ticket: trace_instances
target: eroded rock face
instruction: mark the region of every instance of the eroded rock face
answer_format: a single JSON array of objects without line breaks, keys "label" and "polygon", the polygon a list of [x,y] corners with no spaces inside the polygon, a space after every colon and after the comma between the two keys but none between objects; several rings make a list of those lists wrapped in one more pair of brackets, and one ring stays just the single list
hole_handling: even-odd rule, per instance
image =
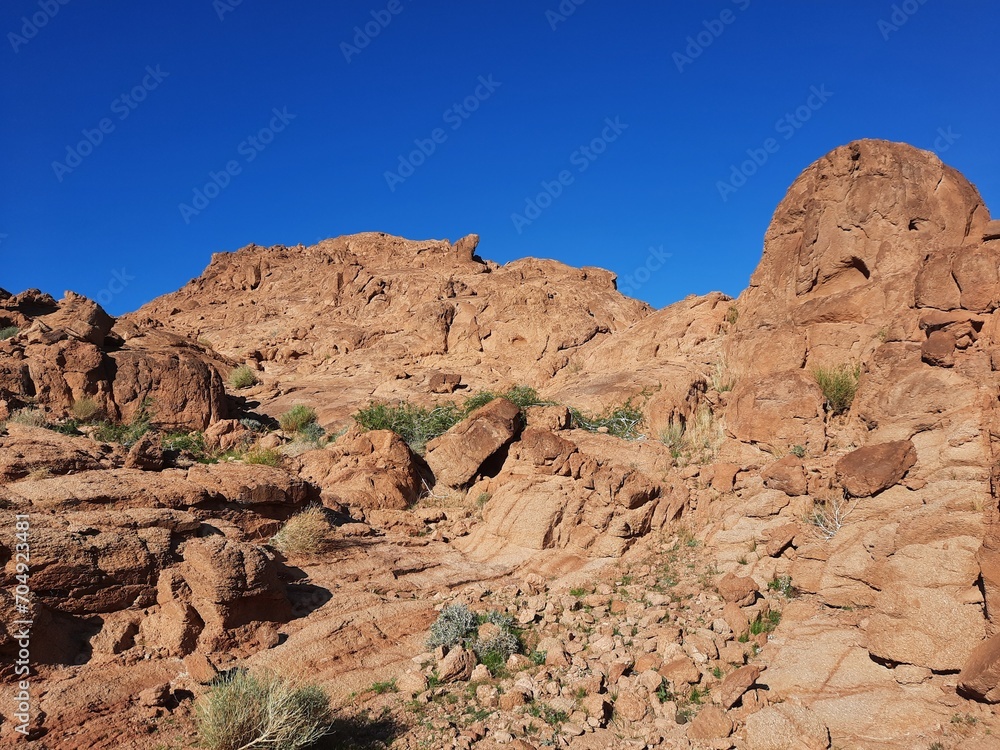
[{"label": "eroded rock face", "polygon": [[391,431],[377,431],[363,432],[352,428],[326,449],[306,452],[296,459],[298,474],[322,488],[324,501],[328,504],[342,504],[366,510],[378,509],[401,510],[408,508],[415,502],[422,488],[422,479],[415,457],[403,439]]},{"label": "eroded rock face", "polygon": [[[719,293],[690,298],[657,312],[617,294],[612,273],[533,260],[498,266],[476,257],[476,241],[413,242],[378,234],[339,238],[309,248],[255,247],[216,256],[202,277],[106,330],[109,325],[86,300],[0,293],[0,323],[23,331],[0,346],[0,414],[37,399],[55,414],[85,396],[114,418],[130,419],[150,395],[186,427],[209,427],[206,442],[223,449],[255,438],[238,420],[225,421],[220,372],[230,367],[197,338],[254,367],[264,384],[239,394],[273,418],[296,402],[315,404],[329,435],[350,424],[350,413],[371,400],[412,399],[425,407],[525,382],[562,405],[529,408],[526,426],[512,403],[497,400],[428,446],[426,466],[394,433],[352,430],[323,448],[284,458],[281,469],[236,463],[160,470],[154,444],[134,454],[15,425],[0,440],[0,523],[20,510],[40,519],[37,583],[48,667],[88,658],[118,677],[133,677],[122,664],[168,665],[109,693],[122,711],[173,710],[161,687],[178,678],[193,690],[239,657],[269,668],[299,668],[341,691],[359,693],[400,666],[404,693],[423,693],[435,668],[452,680],[489,679],[467,650],[419,660],[436,602],[455,596],[479,609],[501,603],[537,640],[546,664],[511,656],[509,690],[485,684],[459,700],[501,712],[457,741],[531,746],[511,731],[526,702],[548,701],[571,716],[562,730],[570,747],[613,747],[674,741],[766,748],[873,746],[904,750],[932,745],[958,713],[979,718],[963,726],[970,747],[997,725],[981,702],[997,702],[996,612],[1000,611],[1000,513],[997,509],[1000,369],[1000,233],[973,187],[931,154],[897,144],[864,140],[836,150],[805,170],[775,213],[751,287],[735,301]],[[266,543],[286,518],[321,496],[331,519],[322,556],[289,556],[301,569],[287,567]],[[631,398],[646,416],[636,442],[570,428],[568,404],[598,414]],[[814,371],[841,365],[858,366],[857,393],[845,413],[831,413]],[[58,707],[92,664],[48,682],[44,702],[66,727],[105,721]],[[695,687],[712,695],[693,723],[678,726],[680,705],[656,699],[664,680],[680,701]],[[12,615],[10,562],[0,577],[0,614]],[[0,622],[0,651],[7,661],[15,642]],[[605,731],[613,695],[621,724]]]},{"label": "eroded rock face", "polygon": [[0,343],[0,411],[8,413],[29,403],[43,407],[53,418],[69,416],[75,403],[92,402],[96,415],[118,422],[129,422],[145,407],[158,423],[169,429],[203,429],[226,415],[228,407],[223,383],[217,367],[222,361],[210,351],[182,337],[126,325],[112,335],[113,320],[97,303],[70,292],[59,303],[35,291],[0,300],[0,319],[24,327],[18,335]]}]

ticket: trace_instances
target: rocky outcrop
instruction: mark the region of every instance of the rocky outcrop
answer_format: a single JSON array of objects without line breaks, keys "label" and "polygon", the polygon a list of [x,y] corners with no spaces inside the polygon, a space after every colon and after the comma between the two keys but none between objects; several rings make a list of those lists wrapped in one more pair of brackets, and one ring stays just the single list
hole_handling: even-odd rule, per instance
[{"label": "rocky outcrop", "polygon": [[305,452],[296,459],[297,473],[321,488],[325,504],[332,506],[340,504],[366,510],[378,509],[401,510],[408,508],[416,501],[421,489],[422,477],[414,456],[404,440],[393,432],[386,430],[364,432],[353,428],[324,449]]},{"label": "rocky outcrop", "polygon": [[96,303],[70,292],[59,302],[34,290],[0,300],[0,317],[22,328],[18,334],[0,343],[0,411],[5,415],[28,404],[42,406],[52,419],[75,415],[75,406],[86,403],[90,415],[118,422],[129,422],[143,410],[149,411],[157,422],[167,428],[203,429],[226,414],[228,407],[218,366],[222,364],[216,354],[182,337],[126,325],[112,334],[113,320]]}]

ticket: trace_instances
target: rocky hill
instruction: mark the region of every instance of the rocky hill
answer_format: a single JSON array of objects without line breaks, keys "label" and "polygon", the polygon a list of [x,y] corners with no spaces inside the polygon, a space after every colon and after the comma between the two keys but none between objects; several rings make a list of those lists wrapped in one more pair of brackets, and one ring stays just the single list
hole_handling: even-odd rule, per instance
[{"label": "rocky hill", "polygon": [[[478,238],[417,242],[371,232],[293,248],[252,246],[214,257],[201,277],[117,321],[83,297],[0,292],[0,417],[0,515],[6,528],[30,518],[32,630],[31,734],[40,748],[188,748],[200,742],[195,710],[219,690],[219,674],[243,668],[325,688],[336,714],[328,747],[846,749],[1000,748],[1000,506],[997,499],[1000,231],[973,185],[933,155],[902,144],[865,140],[840,147],[804,170],[774,214],[751,285],[735,300],[720,294],[691,297],[658,312],[619,293],[610,272],[530,258],[500,266],[476,255]],[[13,690],[19,651],[16,542],[10,533],[0,540],[3,680]],[[13,744],[19,722],[9,701],[0,707],[0,738]],[[465,618],[466,607],[483,616],[448,641],[440,624]]]}]

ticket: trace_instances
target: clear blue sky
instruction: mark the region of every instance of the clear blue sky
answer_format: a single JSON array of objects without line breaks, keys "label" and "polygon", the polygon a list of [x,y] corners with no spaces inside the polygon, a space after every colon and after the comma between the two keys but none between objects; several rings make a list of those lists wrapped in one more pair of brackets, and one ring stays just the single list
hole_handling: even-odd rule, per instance
[{"label": "clear blue sky", "polygon": [[[113,314],[126,312],[200,274],[213,253],[248,244],[309,244],[326,237],[375,229],[418,239],[481,234],[480,255],[502,262],[531,255],[612,269],[623,276],[642,268],[631,294],[659,307],[696,292],[740,293],[760,257],[763,232],[788,185],[812,160],[854,138],[879,136],[934,150],[968,176],[1000,214],[1000,61],[995,50],[1000,8],[996,0],[903,2],[764,0],[672,2],[380,0],[276,3],[263,0],[174,0],[168,3],[8,0],[0,12],[4,161],[0,189],[0,286],[12,291],[37,286],[58,296],[67,288],[102,300]],[[751,149],[767,159],[737,190],[719,189]],[[540,213],[526,213],[526,200],[541,193],[549,185]],[[419,140],[432,154],[409,159]],[[204,189],[212,172],[225,187]],[[212,200],[195,202],[195,189],[205,190]],[[354,39],[367,23],[374,37]]]}]

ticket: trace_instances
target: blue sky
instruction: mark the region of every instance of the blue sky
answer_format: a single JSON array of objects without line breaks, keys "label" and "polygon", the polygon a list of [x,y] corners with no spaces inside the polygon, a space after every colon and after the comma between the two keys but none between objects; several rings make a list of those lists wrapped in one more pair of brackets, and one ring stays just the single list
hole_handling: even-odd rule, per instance
[{"label": "blue sky", "polygon": [[180,0],[156,4],[73,0],[8,0],[0,13],[4,160],[0,189],[0,286],[12,291],[37,286],[58,296],[68,288],[98,299],[118,315],[199,275],[214,253],[251,243],[292,245],[360,231],[383,231],[418,239],[481,234],[480,255],[502,262],[531,255],[612,269],[633,295],[660,307],[692,293],[741,292],[760,257],[763,233],[779,200],[798,173],[825,152],[859,137],[881,137],[935,150],[979,187],[988,205],[1000,206],[1000,80],[994,37],[1000,25],[1000,5],[995,2],[724,0],[681,3],[578,0],[497,3],[394,0],[274,3],[263,0]]}]

